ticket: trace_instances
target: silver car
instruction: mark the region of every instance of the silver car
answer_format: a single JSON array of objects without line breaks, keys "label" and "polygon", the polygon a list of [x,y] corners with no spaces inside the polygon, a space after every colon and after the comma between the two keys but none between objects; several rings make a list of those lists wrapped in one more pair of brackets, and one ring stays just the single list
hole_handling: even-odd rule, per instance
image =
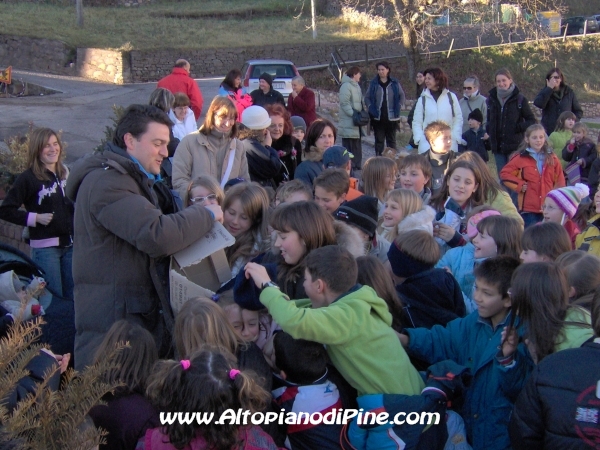
[{"label": "silver car", "polygon": [[287,60],[250,60],[245,62],[241,70],[242,74],[242,85],[246,88],[246,92],[250,93],[254,90],[259,88],[259,76],[265,72],[273,77],[273,88],[282,94],[286,101],[292,91],[291,80],[300,73],[292,62]]}]

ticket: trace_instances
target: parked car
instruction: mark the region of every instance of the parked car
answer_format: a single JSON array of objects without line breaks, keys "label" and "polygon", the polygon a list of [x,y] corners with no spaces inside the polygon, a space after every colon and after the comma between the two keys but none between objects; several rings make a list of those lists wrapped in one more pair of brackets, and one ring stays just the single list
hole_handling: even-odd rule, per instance
[{"label": "parked car", "polygon": [[[574,17],[571,17],[564,20],[561,25],[561,33],[564,33],[565,29],[567,29],[567,35],[572,35],[583,34],[585,30],[588,33],[594,33],[598,31],[598,23],[595,17],[589,17],[578,16]],[[587,20],[587,30],[584,28]]]},{"label": "parked car", "polygon": [[598,28],[600,32],[600,14],[596,14],[590,17],[594,18],[597,22],[598,24]]},{"label": "parked car", "polygon": [[293,62],[286,60],[250,60],[245,62],[241,70],[242,74],[242,83],[248,93],[259,88],[259,76],[263,73],[269,73],[273,78],[273,88],[283,94],[286,101],[292,90],[291,82],[292,78],[299,75],[298,71]]}]

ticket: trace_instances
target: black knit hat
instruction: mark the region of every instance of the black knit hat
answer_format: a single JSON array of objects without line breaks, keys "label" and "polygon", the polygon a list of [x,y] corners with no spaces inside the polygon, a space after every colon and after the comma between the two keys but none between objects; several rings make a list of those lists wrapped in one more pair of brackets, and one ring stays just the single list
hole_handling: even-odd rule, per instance
[{"label": "black knit hat", "polygon": [[259,81],[261,79],[265,80],[272,88],[273,82],[273,77],[269,74],[265,72],[266,73],[262,73],[259,77]]},{"label": "black knit hat", "polygon": [[334,212],[335,219],[348,223],[358,228],[368,234],[370,238],[376,234],[378,214],[378,199],[371,196],[363,195],[355,199],[344,203]]},{"label": "black knit hat", "polygon": [[479,108],[477,108],[470,112],[470,113],[468,116],[468,120],[471,119],[473,119],[479,122],[479,123],[483,123],[483,115]]}]

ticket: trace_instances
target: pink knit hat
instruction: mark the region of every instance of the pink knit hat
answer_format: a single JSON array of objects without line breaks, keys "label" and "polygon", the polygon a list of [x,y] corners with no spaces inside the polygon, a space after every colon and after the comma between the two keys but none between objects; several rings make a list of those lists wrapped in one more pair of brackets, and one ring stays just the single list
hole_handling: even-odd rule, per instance
[{"label": "pink knit hat", "polygon": [[569,186],[552,190],[547,195],[547,197],[551,198],[566,215],[570,219],[572,219],[576,212],[579,205],[583,199],[589,195],[589,189],[587,185],[578,183],[574,186]]}]

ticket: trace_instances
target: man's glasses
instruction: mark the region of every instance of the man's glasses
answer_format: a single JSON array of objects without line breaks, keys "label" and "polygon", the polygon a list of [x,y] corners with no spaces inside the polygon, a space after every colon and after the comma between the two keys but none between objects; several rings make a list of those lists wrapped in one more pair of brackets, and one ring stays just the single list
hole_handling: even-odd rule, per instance
[{"label": "man's glasses", "polygon": [[471,87],[463,86],[463,90],[473,90],[473,87]]},{"label": "man's glasses", "polygon": [[204,197],[195,197],[190,199],[190,201],[192,204],[199,203],[203,203],[207,201],[216,200],[217,198],[216,194],[210,194]]}]

